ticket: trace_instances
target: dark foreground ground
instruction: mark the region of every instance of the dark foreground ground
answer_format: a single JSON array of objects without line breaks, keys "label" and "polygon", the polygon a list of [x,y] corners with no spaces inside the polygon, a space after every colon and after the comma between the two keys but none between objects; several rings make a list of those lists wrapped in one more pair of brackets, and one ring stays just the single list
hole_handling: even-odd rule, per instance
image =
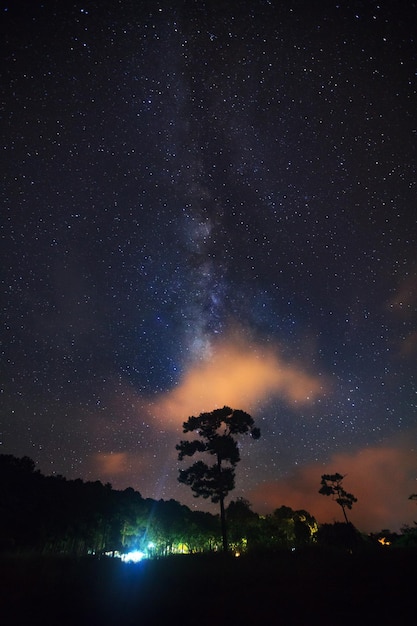
[{"label": "dark foreground ground", "polygon": [[114,559],[88,559],[4,557],[0,560],[0,625],[5,626],[17,625],[80,626],[111,626],[173,624],[204,626],[265,625],[330,626],[369,624],[394,626],[417,623],[417,550],[382,548],[376,552],[357,554],[337,554],[315,550],[239,558],[214,556],[182,556],[128,565]]}]

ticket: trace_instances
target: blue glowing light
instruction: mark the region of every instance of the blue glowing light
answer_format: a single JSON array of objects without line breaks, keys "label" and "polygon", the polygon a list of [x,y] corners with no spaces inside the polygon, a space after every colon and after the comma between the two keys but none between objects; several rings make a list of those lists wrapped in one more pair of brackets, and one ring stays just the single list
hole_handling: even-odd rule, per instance
[{"label": "blue glowing light", "polygon": [[136,551],[132,551],[128,553],[124,554],[122,554],[120,558],[125,562],[129,562],[136,563],[140,562],[145,556],[146,555],[142,552],[137,550]]}]

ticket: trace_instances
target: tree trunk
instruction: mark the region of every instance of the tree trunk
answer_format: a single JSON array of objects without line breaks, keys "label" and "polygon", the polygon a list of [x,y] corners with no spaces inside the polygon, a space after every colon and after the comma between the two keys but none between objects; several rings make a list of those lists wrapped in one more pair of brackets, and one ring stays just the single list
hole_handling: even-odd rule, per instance
[{"label": "tree trunk", "polygon": [[[220,517],[221,521],[222,541],[223,549],[224,553],[227,553],[228,549],[226,519],[224,503],[224,497],[221,491],[220,500]],[[221,459],[219,455],[217,455],[217,465],[219,480],[221,479]],[[222,487],[220,484],[220,488],[222,491]]]},{"label": "tree trunk", "polygon": [[228,549],[227,531],[226,522],[226,516],[225,514],[224,499],[222,495],[220,498],[220,513],[221,523],[222,537],[222,541],[223,549],[224,553],[227,553]]}]

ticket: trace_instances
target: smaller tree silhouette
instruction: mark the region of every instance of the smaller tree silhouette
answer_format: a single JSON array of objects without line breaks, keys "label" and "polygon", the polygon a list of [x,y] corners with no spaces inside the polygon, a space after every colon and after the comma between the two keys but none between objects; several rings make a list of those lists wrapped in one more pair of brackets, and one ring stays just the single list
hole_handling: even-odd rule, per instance
[{"label": "smaller tree silhouette", "polygon": [[[411,494],[408,499],[416,502],[417,504],[417,493],[413,493],[415,494]],[[417,526],[417,522],[413,522],[416,524]]]},{"label": "smaller tree silhouette", "polygon": [[323,495],[330,496],[341,506],[346,523],[349,523],[346,511],[346,509],[351,510],[353,503],[357,502],[357,498],[352,494],[345,491],[342,485],[342,481],[346,477],[338,473],[333,474],[324,474],[321,478],[321,486],[319,493]]}]

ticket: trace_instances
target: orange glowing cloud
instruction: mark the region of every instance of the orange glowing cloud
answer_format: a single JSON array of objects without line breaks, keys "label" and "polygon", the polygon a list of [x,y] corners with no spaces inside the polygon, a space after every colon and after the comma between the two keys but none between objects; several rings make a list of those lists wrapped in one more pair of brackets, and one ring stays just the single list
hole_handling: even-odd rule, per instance
[{"label": "orange glowing cloud", "polygon": [[220,344],[214,344],[211,355],[201,361],[194,363],[185,374],[177,387],[160,397],[152,407],[153,414],[167,425],[171,422],[176,426],[190,415],[213,409],[225,405],[249,411],[253,411],[259,404],[267,401],[276,396],[280,396],[288,403],[294,405],[311,403],[324,392],[325,383],[323,378],[306,373],[301,366],[286,363],[273,349],[233,340]]},{"label": "orange glowing cloud", "polygon": [[125,452],[118,452],[116,453],[97,453],[94,457],[94,463],[97,470],[100,475],[106,478],[125,473],[128,468],[128,454]]},{"label": "orange glowing cloud", "polygon": [[175,464],[177,459],[177,452],[175,448],[176,441],[172,440],[172,434],[170,433],[167,440],[167,451],[163,458],[156,459],[153,450],[142,446],[129,450],[113,452],[100,452],[92,455],[89,459],[86,469],[90,479],[105,482],[110,482],[115,489],[125,489],[130,486],[143,494],[149,494],[153,497],[160,493],[160,484],[165,484],[167,475],[174,473],[176,478]]},{"label": "orange glowing cloud", "polygon": [[325,466],[317,463],[297,469],[292,475],[285,479],[262,484],[248,496],[255,511],[269,513],[284,504],[296,510],[304,509],[316,517],[319,523],[344,521],[342,510],[331,498],[318,493],[322,474],[339,472],[345,476],[343,484],[346,491],[352,493],[359,500],[348,513],[349,520],[360,530],[364,532],[376,531],[386,528],[397,531],[405,524],[413,525],[413,520],[417,519],[417,509],[414,503],[408,500],[409,494],[417,492],[417,455],[406,445],[393,444],[363,449],[353,454],[341,453],[333,456]]}]

